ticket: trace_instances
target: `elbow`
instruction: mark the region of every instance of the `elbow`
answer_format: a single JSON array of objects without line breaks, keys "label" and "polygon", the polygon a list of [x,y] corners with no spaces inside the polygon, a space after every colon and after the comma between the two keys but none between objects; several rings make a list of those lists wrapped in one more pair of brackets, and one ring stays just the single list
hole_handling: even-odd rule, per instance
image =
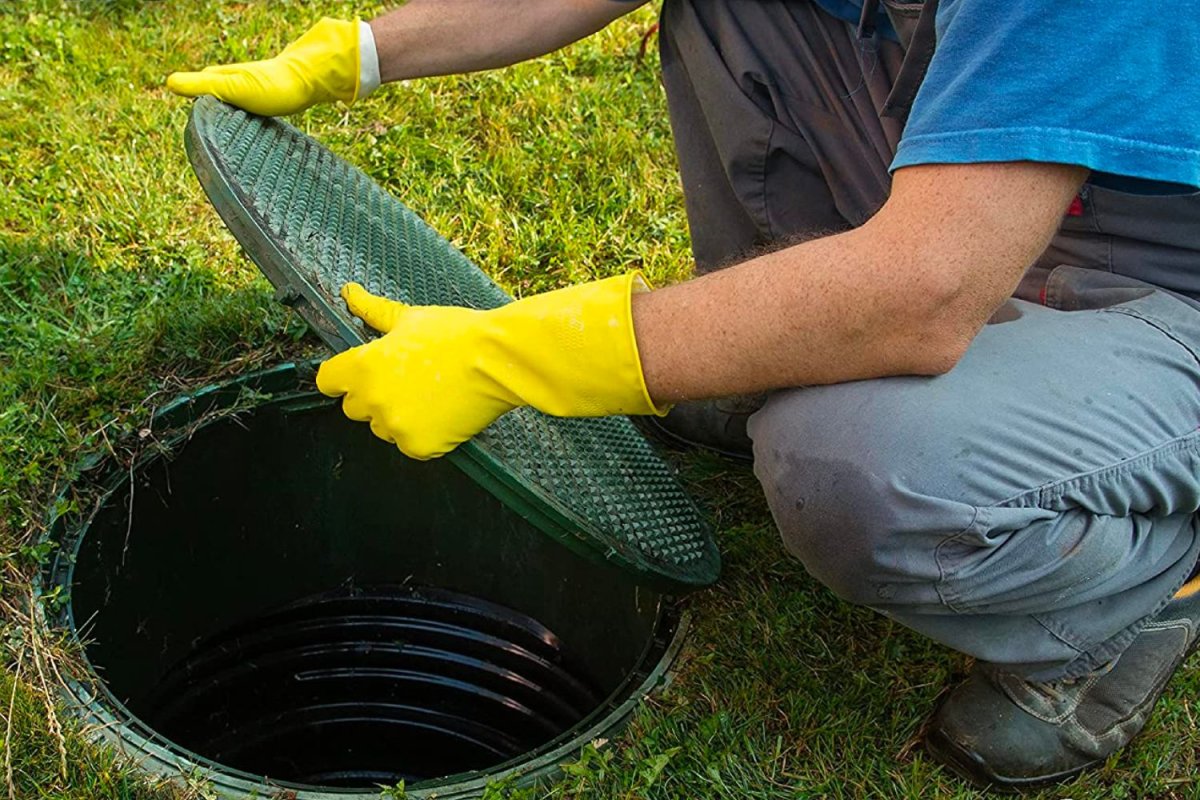
[{"label": "elbow", "polygon": [[912,350],[912,359],[909,368],[910,374],[933,377],[948,373],[955,367],[965,354],[974,335],[951,329],[951,330],[930,330]]},{"label": "elbow", "polygon": [[922,286],[921,300],[910,299],[906,313],[898,316],[909,324],[896,327],[902,340],[897,343],[899,351],[906,355],[906,373],[924,376],[937,376],[950,372],[964,356],[972,341],[1006,295],[995,298],[984,288],[965,279],[961,281],[937,280],[935,284]]},{"label": "elbow", "polygon": [[888,363],[881,365],[892,374],[935,376],[950,372],[964,356],[971,342],[1001,305],[1009,298],[1034,255],[1028,255],[1033,248],[998,245],[991,236],[963,241],[942,236],[917,237],[909,227],[901,228],[873,220],[855,231],[876,237],[871,246],[879,248],[879,261],[887,266],[879,272],[878,293],[873,307],[875,331],[888,341]]}]

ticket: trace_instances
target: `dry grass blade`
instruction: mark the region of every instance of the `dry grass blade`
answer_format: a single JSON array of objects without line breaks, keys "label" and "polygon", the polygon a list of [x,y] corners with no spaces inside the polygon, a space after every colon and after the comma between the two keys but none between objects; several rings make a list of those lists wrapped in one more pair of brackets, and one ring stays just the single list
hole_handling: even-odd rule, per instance
[{"label": "dry grass blade", "polygon": [[22,649],[18,654],[6,716],[5,726],[4,747],[5,775],[7,789],[9,800],[16,800],[16,790],[14,778],[12,754],[12,740],[15,703],[18,683],[22,672],[24,653]]},{"label": "dry grass blade", "polygon": [[[40,633],[35,615],[31,613],[29,626],[27,630],[35,670],[38,676],[42,692],[42,699],[45,706],[49,731],[55,741],[60,756],[60,774],[64,781],[68,778],[66,742],[56,709],[55,693],[51,691],[43,665],[43,658],[47,664],[52,664],[52,656],[48,653],[40,653],[38,644]],[[36,598],[30,592],[30,608],[35,609]]]}]

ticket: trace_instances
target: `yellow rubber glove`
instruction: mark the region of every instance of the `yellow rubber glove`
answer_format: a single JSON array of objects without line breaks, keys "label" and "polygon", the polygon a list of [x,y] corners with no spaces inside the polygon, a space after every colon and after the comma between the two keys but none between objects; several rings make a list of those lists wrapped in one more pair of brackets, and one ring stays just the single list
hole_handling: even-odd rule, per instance
[{"label": "yellow rubber glove", "polygon": [[360,22],[324,18],[273,59],[209,67],[200,72],[177,72],[168,76],[167,88],[177,94],[190,97],[208,94],[256,114],[274,116],[296,113],[318,103],[340,100],[349,104],[360,96]]},{"label": "yellow rubber glove", "polygon": [[342,408],[349,419],[370,422],[372,431],[411,457],[424,460],[446,454],[516,406],[528,405],[555,416],[598,416],[614,414],[664,414],[650,398],[643,377],[632,324],[631,293],[646,288],[638,272],[546,293],[490,310],[432,306],[410,306],[372,295],[357,284],[347,284],[341,292],[351,311],[385,336],[342,353],[321,364],[316,386],[328,396],[345,395]]}]

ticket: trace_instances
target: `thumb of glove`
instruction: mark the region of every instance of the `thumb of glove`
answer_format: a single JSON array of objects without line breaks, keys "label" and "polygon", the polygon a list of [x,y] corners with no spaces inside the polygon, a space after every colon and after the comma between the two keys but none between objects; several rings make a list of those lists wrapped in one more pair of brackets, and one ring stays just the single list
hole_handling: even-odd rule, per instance
[{"label": "thumb of glove", "polygon": [[401,316],[408,308],[405,304],[372,294],[358,283],[348,283],[342,287],[341,294],[351,312],[377,331],[387,333],[393,328]]}]

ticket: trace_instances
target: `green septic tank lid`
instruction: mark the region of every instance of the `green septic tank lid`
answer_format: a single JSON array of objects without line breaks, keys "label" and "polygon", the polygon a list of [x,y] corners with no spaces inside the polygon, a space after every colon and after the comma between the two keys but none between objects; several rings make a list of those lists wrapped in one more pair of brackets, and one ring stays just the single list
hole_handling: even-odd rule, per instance
[{"label": "green septic tank lid", "polygon": [[[293,306],[335,352],[360,344],[375,336],[351,315],[337,294],[344,283],[356,280],[372,292],[408,303],[494,308],[513,299],[421,219],[357,169],[284,121],[249,114],[207,96],[194,102],[185,136],[187,153],[202,186],[226,225],[275,287],[280,300]],[[618,565],[643,582],[679,591],[713,583],[720,573],[720,559],[709,527],[670,469],[627,418],[561,419],[522,407],[505,415],[448,456],[477,482],[545,532],[582,555]]]}]

